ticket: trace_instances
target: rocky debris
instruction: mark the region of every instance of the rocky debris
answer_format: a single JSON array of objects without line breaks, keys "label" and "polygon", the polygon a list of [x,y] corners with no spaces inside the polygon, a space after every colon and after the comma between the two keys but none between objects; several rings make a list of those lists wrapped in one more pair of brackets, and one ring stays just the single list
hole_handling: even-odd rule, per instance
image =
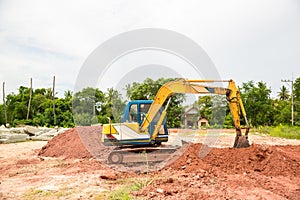
[{"label": "rocky debris", "polygon": [[30,136],[35,136],[36,133],[40,132],[39,128],[32,126],[25,126],[23,129],[24,132]]},{"label": "rocky debris", "polygon": [[158,193],[162,193],[160,194],[164,193],[164,190],[160,188],[159,187],[156,191]]},{"label": "rocky debris", "polygon": [[117,175],[113,172],[107,172],[106,170],[106,172],[100,175],[101,180],[102,179],[111,180],[116,180],[117,179]]},{"label": "rocky debris", "polygon": [[52,139],[54,137],[68,130],[68,128],[52,128],[42,127],[26,126],[22,127],[6,128],[3,124],[0,128],[0,144],[3,143],[7,143],[22,142],[27,140],[44,141],[48,141]]},{"label": "rocky debris", "polygon": [[3,143],[8,143],[23,142],[27,140],[28,136],[27,134],[17,134],[12,133],[8,134],[0,134],[0,144]]},{"label": "rocky debris", "polygon": [[62,133],[63,133],[68,130],[70,129],[67,128],[61,128],[57,129],[52,129],[49,131],[41,131],[37,132],[34,136],[31,137],[32,140],[39,141],[48,141],[52,139],[54,137],[61,134]]},{"label": "rocky debris", "polygon": [[10,133],[8,132],[10,132],[10,129],[6,128],[3,124],[0,128],[0,134]]}]

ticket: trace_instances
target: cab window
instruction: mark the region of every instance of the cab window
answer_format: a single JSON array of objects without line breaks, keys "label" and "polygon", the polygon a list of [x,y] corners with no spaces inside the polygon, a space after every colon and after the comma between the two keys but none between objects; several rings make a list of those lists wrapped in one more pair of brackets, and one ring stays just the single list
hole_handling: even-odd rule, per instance
[{"label": "cab window", "polygon": [[137,104],[133,104],[130,106],[129,113],[129,121],[132,122],[137,122],[137,117],[138,111]]},{"label": "cab window", "polygon": [[140,112],[146,114],[148,111],[151,105],[152,104],[140,104]]}]

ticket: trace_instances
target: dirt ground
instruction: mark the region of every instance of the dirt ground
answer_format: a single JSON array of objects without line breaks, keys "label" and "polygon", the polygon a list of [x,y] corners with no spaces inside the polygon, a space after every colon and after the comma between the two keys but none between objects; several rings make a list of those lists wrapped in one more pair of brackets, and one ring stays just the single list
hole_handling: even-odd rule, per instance
[{"label": "dirt ground", "polygon": [[[127,172],[123,172],[114,167],[108,166],[106,158],[112,148],[101,145],[101,127],[80,127],[75,129],[71,129],[47,142],[29,142],[0,145],[0,199],[117,199],[121,197],[125,198],[129,197],[119,193],[128,190],[131,198],[138,199],[300,199],[300,141],[276,138],[254,134],[250,135],[251,147],[244,149],[236,149],[230,148],[234,139],[234,134],[224,133],[218,135],[212,148],[207,147],[206,137],[202,135],[196,138],[176,157],[158,170],[145,173],[132,173],[129,166]],[[133,183],[136,187],[132,187]]]}]

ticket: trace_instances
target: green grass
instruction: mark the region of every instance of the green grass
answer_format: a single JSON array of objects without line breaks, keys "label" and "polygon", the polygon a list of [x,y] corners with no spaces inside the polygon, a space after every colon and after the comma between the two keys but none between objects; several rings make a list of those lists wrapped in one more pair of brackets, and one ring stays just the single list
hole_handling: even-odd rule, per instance
[{"label": "green grass", "polygon": [[71,192],[65,191],[48,191],[37,189],[29,189],[28,191],[23,194],[23,199],[27,200],[44,199],[61,199],[59,198],[65,197],[71,194]]},{"label": "green grass", "polygon": [[292,139],[300,139],[300,127],[296,126],[292,126],[280,125],[278,126],[273,127],[267,126],[262,126],[257,128],[256,131],[260,133],[266,134],[271,136],[283,138]]},{"label": "green grass", "polygon": [[127,200],[138,199],[136,198],[131,196],[130,193],[134,191],[137,191],[151,184],[155,179],[156,178],[151,178],[145,177],[147,178],[136,178],[122,179],[118,181],[120,184],[120,186],[112,191],[107,191],[103,192],[94,199],[99,200],[105,199],[110,200]]}]

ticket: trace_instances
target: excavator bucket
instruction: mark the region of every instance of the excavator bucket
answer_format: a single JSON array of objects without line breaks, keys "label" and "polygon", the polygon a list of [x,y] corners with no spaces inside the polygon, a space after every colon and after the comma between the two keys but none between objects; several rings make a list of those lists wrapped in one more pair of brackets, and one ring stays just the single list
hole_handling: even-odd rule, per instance
[{"label": "excavator bucket", "polygon": [[248,140],[248,135],[250,127],[248,126],[246,129],[246,131],[244,135],[242,135],[242,132],[240,128],[236,128],[236,135],[233,148],[246,148],[250,146],[250,144]]},{"label": "excavator bucket", "polygon": [[244,135],[240,135],[242,136],[236,136],[234,146],[232,147],[237,148],[246,148],[250,146],[250,144],[248,140],[248,137]]}]

